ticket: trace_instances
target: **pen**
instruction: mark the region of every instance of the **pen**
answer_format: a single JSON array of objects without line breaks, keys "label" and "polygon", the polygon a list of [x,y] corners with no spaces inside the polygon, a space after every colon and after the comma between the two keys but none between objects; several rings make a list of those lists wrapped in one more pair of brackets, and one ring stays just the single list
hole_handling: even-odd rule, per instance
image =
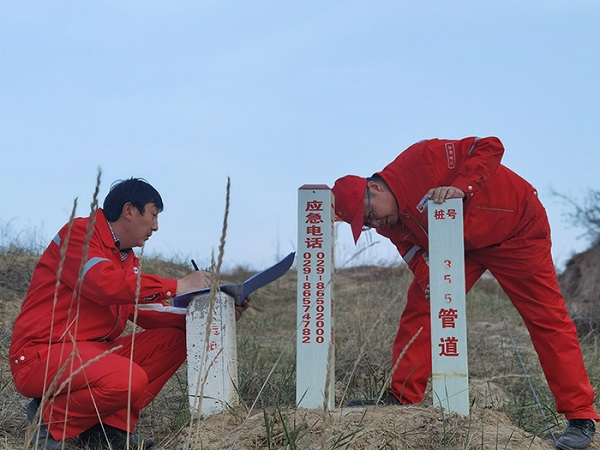
[{"label": "pen", "polygon": [[191,261],[191,263],[195,271],[198,271],[199,269],[196,263],[195,262],[193,258]]}]

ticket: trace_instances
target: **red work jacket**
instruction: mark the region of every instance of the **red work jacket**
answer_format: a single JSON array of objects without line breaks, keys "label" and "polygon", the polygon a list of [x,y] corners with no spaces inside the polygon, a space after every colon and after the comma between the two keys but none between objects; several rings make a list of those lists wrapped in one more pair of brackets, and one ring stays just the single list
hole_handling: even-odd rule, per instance
[{"label": "red work jacket", "polygon": [[[127,321],[132,318],[136,308],[136,292],[140,267],[139,260],[132,251],[123,262],[103,211],[99,209],[96,213],[93,231],[85,258],[83,258],[86,232],[90,218],[74,219],[70,233],[68,224],[62,228],[44,252],[35,268],[28,292],[15,323],[10,350],[11,360],[36,346],[62,342],[72,336],[78,341],[109,341],[119,336],[125,329]],[[170,307],[163,301],[176,295],[177,280],[146,274],[141,274],[137,323],[143,328],[170,326],[185,328],[185,309]],[[56,283],[61,257],[61,250],[68,243],[60,274],[60,282],[57,289]]]},{"label": "red work jacket", "polygon": [[535,189],[525,180],[500,163],[505,148],[496,137],[479,138],[471,137],[460,140],[427,140],[414,144],[403,152],[379,173],[389,186],[398,203],[400,222],[393,226],[376,231],[389,239],[395,244],[404,259],[415,274],[420,285],[425,288],[429,281],[429,270],[423,257],[428,248],[428,220],[426,196],[429,189],[444,186],[455,186],[467,194],[464,203],[464,240],[466,252],[499,244],[513,236],[527,223],[533,211],[528,205],[536,195]]}]

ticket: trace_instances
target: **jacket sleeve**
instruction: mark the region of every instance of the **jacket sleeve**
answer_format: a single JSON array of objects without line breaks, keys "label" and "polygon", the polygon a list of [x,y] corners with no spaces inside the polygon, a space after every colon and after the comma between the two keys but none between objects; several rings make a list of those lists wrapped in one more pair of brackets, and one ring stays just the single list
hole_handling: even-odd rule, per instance
[{"label": "jacket sleeve", "polygon": [[156,275],[144,274],[139,275],[139,267],[135,265],[127,266],[122,268],[117,266],[111,261],[107,259],[93,260],[93,258],[88,260],[86,264],[89,268],[84,275],[81,292],[83,296],[98,303],[117,304],[131,304],[136,302],[138,279],[140,283],[139,298],[139,303],[160,302],[168,298],[175,296],[177,288],[177,280],[160,277]]},{"label": "jacket sleeve", "polygon": [[499,166],[504,152],[504,147],[498,138],[494,137],[487,137],[485,138],[469,138],[459,141],[460,151],[462,160],[458,169],[458,173],[452,185],[462,190],[469,197],[476,193],[494,174]]}]

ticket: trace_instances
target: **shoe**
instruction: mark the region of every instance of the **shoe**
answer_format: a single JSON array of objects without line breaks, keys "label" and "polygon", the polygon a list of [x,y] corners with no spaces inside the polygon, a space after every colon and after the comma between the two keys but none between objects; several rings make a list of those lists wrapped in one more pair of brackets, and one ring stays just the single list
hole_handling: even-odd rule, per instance
[{"label": "shoe", "polygon": [[[77,439],[78,445],[90,450],[142,450],[149,449],[155,445],[155,441],[150,438],[144,438],[136,434],[130,434],[123,430],[107,425],[97,424],[79,435]],[[129,435],[129,446],[127,446],[127,438]]]},{"label": "shoe", "polygon": [[[68,446],[64,443],[57,441],[52,437],[43,421],[35,422],[40,424],[35,429],[31,441],[31,448],[37,450],[68,450]],[[41,398],[33,398],[26,408],[26,412],[27,418],[30,424],[33,424],[37,412],[41,402]]]},{"label": "shoe", "polygon": [[400,401],[390,392],[388,392],[388,395],[380,400],[374,398],[368,399],[353,399],[347,402],[346,406],[351,407],[362,406],[383,405],[401,405]]},{"label": "shoe", "polygon": [[562,436],[557,441],[557,449],[562,450],[573,450],[586,449],[590,444],[595,432],[595,424],[593,420],[589,419],[574,419],[569,421],[566,429]]}]

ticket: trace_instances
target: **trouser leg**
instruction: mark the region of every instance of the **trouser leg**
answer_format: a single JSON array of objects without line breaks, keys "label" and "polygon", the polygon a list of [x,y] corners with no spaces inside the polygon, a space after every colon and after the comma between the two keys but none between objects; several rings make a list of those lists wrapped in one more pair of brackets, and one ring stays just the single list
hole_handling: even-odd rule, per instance
[{"label": "trouser leg", "polygon": [[588,378],[581,351],[575,326],[569,316],[557,282],[556,274],[551,255],[550,232],[544,210],[540,206],[540,210],[518,234],[498,247],[482,250],[475,256],[490,269],[522,317],[529,332],[550,389],[555,397],[557,411],[565,414],[567,419],[583,418],[600,419],[593,406],[594,391]]},{"label": "trouser leg", "polygon": [[392,360],[393,367],[396,367],[392,375],[390,390],[403,404],[409,404],[420,403],[423,399],[431,367],[430,318],[429,319],[430,303],[425,298],[424,291],[414,279],[407,292],[407,303],[400,320],[399,328],[393,345]]},{"label": "trouser leg", "polygon": [[527,280],[503,279],[501,285],[521,315],[530,334],[533,345],[537,353],[549,386],[555,398],[557,412],[565,414],[567,419],[584,418],[600,419],[593,407],[594,391],[589,381],[579,345],[576,329],[566,310],[563,299],[559,291],[550,287],[551,277],[547,271],[544,275],[541,265],[538,274],[530,274]]},{"label": "trouser leg", "polygon": [[[185,331],[177,328],[162,328],[147,330],[135,336],[133,361],[143,369],[147,377],[147,382],[139,395],[132,399],[131,409],[128,414],[127,406],[102,419],[104,423],[133,433],[139,417],[139,412],[155,398],[168,380],[177,370],[185,360],[187,354],[186,350]],[[125,336],[126,342],[123,349],[131,348],[131,336]],[[130,414],[129,428],[127,426],[127,418]]]},{"label": "trouser leg", "polygon": [[[29,363],[26,369],[16,376],[22,379],[16,380],[21,391],[32,397],[42,397],[44,386],[57,379],[48,402],[43,407],[41,416],[56,440],[72,438],[101,421],[118,428],[132,432],[137,422],[140,410],[154,398],[168,379],[185,360],[185,331],[177,328],[158,328],[136,333],[134,344],[133,363],[130,362],[132,336],[126,336],[110,343],[84,342],[57,344],[48,349],[40,347],[40,358]],[[74,355],[63,373],[59,374],[70,354]],[[126,407],[131,398],[131,408]],[[44,376],[47,366],[49,375]],[[55,392],[63,385],[59,393]]]}]

